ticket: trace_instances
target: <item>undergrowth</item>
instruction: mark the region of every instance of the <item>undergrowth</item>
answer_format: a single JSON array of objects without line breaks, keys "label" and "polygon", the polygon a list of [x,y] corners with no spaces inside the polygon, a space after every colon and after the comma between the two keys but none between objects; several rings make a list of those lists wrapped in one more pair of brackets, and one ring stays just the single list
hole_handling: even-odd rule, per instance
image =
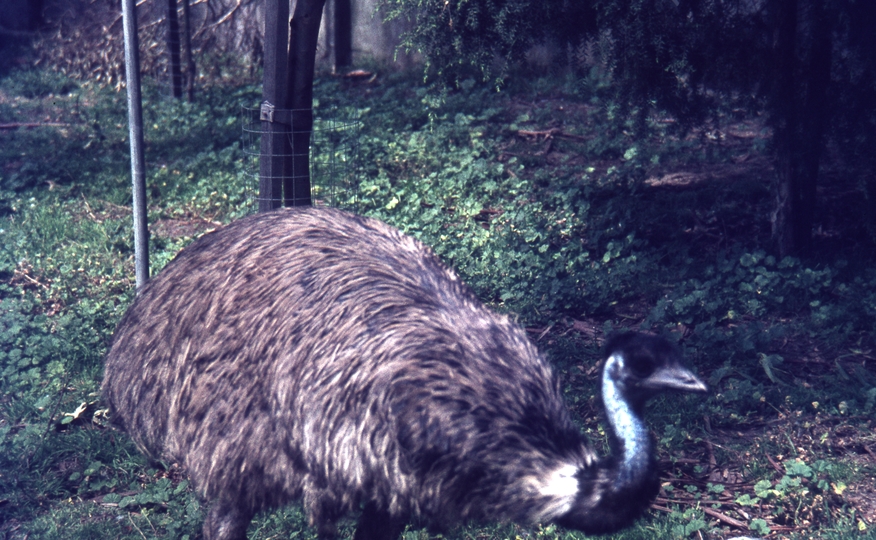
[{"label": "undergrowth", "polygon": [[[655,117],[646,134],[635,132],[597,92],[563,79],[510,83],[504,94],[466,81],[440,103],[408,75],[398,74],[359,84],[322,76],[314,91],[322,105],[353,110],[360,117],[358,190],[349,207],[389,222],[433,247],[486,302],[517,317],[559,370],[571,410],[595,445],[607,450],[597,391],[599,338],[614,329],[635,327],[663,333],[680,342],[692,364],[712,385],[710,398],[659,399],[649,413],[666,479],[652,516],[614,538],[696,538],[770,534],[784,537],[873,538],[873,422],[876,388],[872,353],[876,282],[872,252],[858,244],[818,261],[772,257],[768,238],[769,170],[759,165],[765,148],[762,132],[729,140],[674,133],[671,123]],[[17,71],[0,81],[0,122],[35,125],[0,132],[0,531],[8,538],[195,538],[205,513],[183,473],[172,463],[148,463],[124,434],[108,428],[99,393],[102,360],[114,327],[134,296],[127,130],[123,95],[49,72]],[[196,104],[176,103],[147,88],[146,126],[152,273],[158,272],[182,247],[203,232],[254,210],[242,166],[239,107],[258,103],[257,88],[217,87],[201,93]],[[297,506],[257,517],[250,531],[252,538],[314,537]],[[461,527],[447,538],[584,538],[555,527],[505,525]],[[692,182],[666,184],[677,170],[692,171]],[[727,163],[743,163],[725,175],[708,174]],[[413,526],[404,538],[428,538],[428,533]],[[721,131],[741,130],[729,116]]]}]

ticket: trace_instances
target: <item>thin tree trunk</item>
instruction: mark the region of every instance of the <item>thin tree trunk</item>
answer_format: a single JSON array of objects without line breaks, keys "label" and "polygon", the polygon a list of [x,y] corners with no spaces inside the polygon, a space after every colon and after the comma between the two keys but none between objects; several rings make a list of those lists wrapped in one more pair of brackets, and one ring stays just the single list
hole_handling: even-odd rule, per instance
[{"label": "thin tree trunk", "polygon": [[[776,90],[774,94],[775,132],[778,167],[776,208],[773,223],[773,233],[780,255],[806,256],[812,251],[812,231],[816,213],[817,181],[827,124],[828,112],[825,107],[832,60],[831,22],[820,0],[803,1],[799,0],[779,0],[777,13],[778,21],[776,51],[778,73]],[[801,16],[810,35],[804,37],[798,36],[798,26]]]},{"label": "thin tree trunk", "polygon": [[178,99],[182,98],[182,79],[180,55],[180,35],[176,0],[168,0],[168,48],[170,55],[170,63],[171,81],[173,96]]},{"label": "thin tree trunk", "polygon": [[796,243],[794,236],[793,217],[796,212],[794,207],[795,179],[793,164],[794,134],[796,130],[796,95],[795,86],[796,40],[798,0],[776,0],[772,3],[776,10],[776,33],[774,41],[774,59],[777,75],[774,89],[772,93],[774,117],[774,135],[777,157],[777,176],[775,210],[772,219],[772,235],[782,256],[794,253]]},{"label": "thin tree trunk", "polygon": [[259,211],[264,212],[279,207],[283,199],[282,191],[286,168],[286,162],[289,151],[288,134],[290,121],[274,113],[278,109],[287,108],[287,81],[289,10],[289,0],[267,0],[265,8],[265,58],[261,120],[262,131],[260,143],[259,204]]},{"label": "thin tree trunk", "polygon": [[297,0],[291,22],[288,74],[289,107],[292,111],[292,158],[291,177],[284,178],[284,206],[312,205],[311,196],[309,151],[313,122],[312,98],[315,60],[319,30],[325,0]]},{"label": "thin tree trunk", "polygon": [[189,0],[183,0],[183,10],[184,24],[183,28],[185,43],[186,82],[186,89],[187,99],[190,103],[194,101],[194,82],[196,75],[196,68],[193,56],[191,36],[191,17]]},{"label": "thin tree trunk", "polygon": [[795,219],[796,251],[802,255],[808,255],[812,248],[812,231],[816,213],[817,183],[829,112],[826,106],[831,75],[832,53],[831,19],[820,0],[811,0],[809,4],[808,20],[812,33],[808,58],[802,79],[805,96],[802,101],[803,106],[800,110],[798,145],[799,149],[799,185],[798,202],[799,214]]},{"label": "thin tree trunk", "polygon": [[334,31],[335,35],[334,44],[334,71],[339,72],[344,68],[352,65],[352,0],[334,0]]}]

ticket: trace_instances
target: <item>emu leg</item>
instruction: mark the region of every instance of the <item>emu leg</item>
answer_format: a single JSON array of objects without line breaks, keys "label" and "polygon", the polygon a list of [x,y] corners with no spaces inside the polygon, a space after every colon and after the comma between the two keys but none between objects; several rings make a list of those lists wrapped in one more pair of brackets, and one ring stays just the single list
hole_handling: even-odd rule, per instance
[{"label": "emu leg", "polygon": [[385,510],[380,509],[373,503],[368,502],[365,506],[358,522],[353,540],[397,540],[405,528],[406,521],[398,518],[394,518]]},{"label": "emu leg", "polygon": [[211,506],[205,521],[203,532],[206,540],[246,540],[246,531],[253,516],[251,512],[241,510],[238,505],[226,500],[216,500]]}]

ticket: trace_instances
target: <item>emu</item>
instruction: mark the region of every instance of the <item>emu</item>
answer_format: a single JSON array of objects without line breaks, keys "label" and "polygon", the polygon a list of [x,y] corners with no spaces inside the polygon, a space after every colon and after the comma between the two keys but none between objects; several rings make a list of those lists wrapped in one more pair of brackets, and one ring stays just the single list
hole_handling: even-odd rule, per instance
[{"label": "emu", "polygon": [[106,360],[102,390],[113,418],[148,456],[180,462],[209,506],[203,532],[209,540],[243,539],[255,513],[301,500],[309,522],[323,538],[333,538],[339,518],[362,509],[355,535],[356,540],[396,540],[412,518],[436,531],[467,521],[553,522],[590,533],[608,533],[628,525],[646,510],[659,488],[651,438],[641,418],[645,401],[663,390],[703,392],[707,387],[682,364],[679,350],[663,338],[627,332],[608,340],[601,389],[617,451],[600,459],[583,438],[564,405],[558,379],[518,325],[486,308],[466,285],[423,244],[382,222],[333,209],[308,208],[276,211],[247,217],[206,235],[185,248],[142,291],[119,324]]}]

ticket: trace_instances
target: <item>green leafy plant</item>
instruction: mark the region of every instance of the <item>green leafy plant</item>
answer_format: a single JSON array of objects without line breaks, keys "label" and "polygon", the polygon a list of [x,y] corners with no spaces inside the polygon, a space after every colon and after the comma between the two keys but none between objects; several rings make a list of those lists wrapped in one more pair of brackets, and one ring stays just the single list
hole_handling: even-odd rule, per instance
[{"label": "green leafy plant", "polygon": [[[565,396],[584,433],[609,450],[600,416],[598,369],[600,337],[618,328],[641,327],[674,336],[713,391],[706,400],[657,399],[647,413],[668,469],[663,488],[673,513],[659,512],[614,538],[693,537],[726,533],[703,509],[725,513],[763,536],[778,526],[825,538],[859,538],[860,516],[852,514],[847,496],[870,469],[850,474],[844,458],[858,446],[837,446],[873,431],[867,421],[876,405],[876,382],[869,367],[876,302],[876,272],[865,251],[837,260],[780,259],[770,255],[761,227],[769,191],[759,175],[666,188],[652,181],[677,166],[713,167],[764,147],[757,140],[702,148],[704,138],[678,138],[656,118],[643,135],[597,87],[582,105],[578,88],[567,80],[509,80],[506,94],[461,79],[466,89],[437,99],[409,74],[382,74],[377,83],[362,87],[327,76],[316,83],[319,105],[360,115],[358,190],[348,201],[359,212],[378,217],[427,242],[486,301],[518,318],[557,368]],[[0,532],[43,538],[180,538],[197,535],[204,509],[177,469],[150,466],[124,434],[110,429],[99,396],[102,358],[114,327],[133,298],[130,197],[123,95],[82,83],[51,99],[12,95],[0,107],[3,120],[22,121],[46,109],[67,124],[0,134]],[[250,211],[253,185],[241,162],[239,106],[259,101],[257,88],[221,87],[203,93],[195,105],[168,102],[147,86],[147,153],[152,272],[157,272],[197,235]],[[313,538],[300,508],[293,506],[257,518],[251,536]],[[558,527],[464,526],[447,537],[508,538],[584,538]],[[780,454],[786,466],[777,478],[768,459]],[[412,525],[405,538],[426,538],[428,533]],[[819,423],[848,430],[838,440]],[[780,443],[767,426],[784,427]],[[14,91],[15,80],[0,84],[7,94]]]}]

